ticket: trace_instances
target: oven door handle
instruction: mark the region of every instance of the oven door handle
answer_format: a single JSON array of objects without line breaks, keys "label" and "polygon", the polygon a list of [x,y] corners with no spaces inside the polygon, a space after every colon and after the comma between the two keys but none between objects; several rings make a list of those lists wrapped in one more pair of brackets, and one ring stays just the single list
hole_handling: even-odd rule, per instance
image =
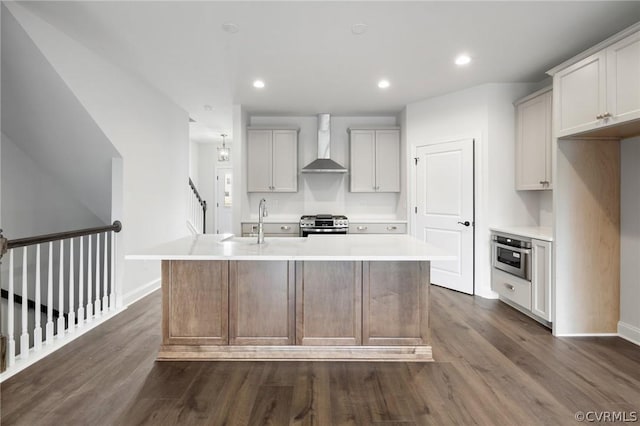
[{"label": "oven door handle", "polygon": [[515,247],[502,244],[498,243],[494,241],[493,243],[494,247],[498,247],[518,252],[524,254],[531,254],[531,249]]}]

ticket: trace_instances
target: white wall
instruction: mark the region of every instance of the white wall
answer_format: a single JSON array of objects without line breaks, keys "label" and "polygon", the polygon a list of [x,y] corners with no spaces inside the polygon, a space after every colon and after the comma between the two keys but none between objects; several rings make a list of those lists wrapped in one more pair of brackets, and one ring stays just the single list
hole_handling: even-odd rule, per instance
[{"label": "white wall", "polygon": [[[384,193],[374,194],[349,192],[349,174],[313,174],[298,173],[298,193],[252,193],[247,195],[247,202],[243,204],[242,216],[243,220],[257,220],[257,211],[259,200],[264,197],[268,201],[269,220],[289,220],[297,222],[302,214],[315,214],[319,213],[346,214],[351,221],[371,219],[406,219],[406,205],[404,193]],[[262,116],[251,116],[249,126],[299,128],[298,143],[298,171],[317,158],[317,116],[268,117]],[[361,126],[372,127],[398,126],[397,116],[359,117],[331,116],[331,158],[349,169],[349,139],[348,128]],[[246,173],[246,167],[242,167],[243,173]],[[242,159],[246,165],[246,156]],[[407,189],[402,185],[402,191]]]},{"label": "white wall", "polygon": [[[24,9],[20,4],[11,3],[6,6],[15,17],[106,136],[123,157],[123,217],[119,218],[123,223],[123,231],[118,235],[119,255],[142,252],[149,246],[187,235],[186,218],[186,203],[188,167],[188,115],[154,88],[110,63]],[[125,303],[136,298],[148,290],[158,286],[160,273],[159,261],[131,261],[123,260],[123,279]]]},{"label": "white wall", "polygon": [[56,178],[45,171],[9,139],[6,135],[2,134],[2,143],[1,174],[0,178],[2,195],[2,224],[5,236],[9,239],[21,238],[44,234],[105,225],[102,221],[70,192],[68,188],[59,182]]},{"label": "white wall", "polygon": [[640,166],[640,136],[621,141],[621,222],[620,235],[621,239],[620,310],[620,321],[618,325],[618,333],[624,337],[640,344]]},{"label": "white wall", "polygon": [[[406,132],[409,149],[412,153],[416,146],[469,138],[475,138],[475,195],[476,199],[475,222],[475,254],[476,258],[475,277],[475,293],[485,297],[496,297],[490,288],[490,274],[489,225],[538,225],[540,220],[540,194],[517,192],[514,188],[514,145],[515,129],[513,101],[535,91],[535,84],[488,84],[406,105]],[[413,197],[414,183],[409,179],[409,195]]]},{"label": "white wall", "polygon": [[189,143],[189,176],[192,180],[200,192],[199,186],[200,186],[199,174],[200,154],[200,144],[190,140]]}]

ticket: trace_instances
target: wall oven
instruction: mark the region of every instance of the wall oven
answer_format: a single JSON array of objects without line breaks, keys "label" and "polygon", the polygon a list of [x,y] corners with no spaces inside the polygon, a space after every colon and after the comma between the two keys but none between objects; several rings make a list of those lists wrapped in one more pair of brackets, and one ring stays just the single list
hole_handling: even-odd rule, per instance
[{"label": "wall oven", "polygon": [[492,266],[497,269],[504,271],[529,281],[531,280],[531,242],[494,234],[492,237]]},{"label": "wall oven", "polygon": [[346,216],[340,215],[319,214],[317,215],[306,215],[301,217],[300,222],[300,236],[305,237],[313,234],[320,235],[342,235],[348,233],[348,220]]}]

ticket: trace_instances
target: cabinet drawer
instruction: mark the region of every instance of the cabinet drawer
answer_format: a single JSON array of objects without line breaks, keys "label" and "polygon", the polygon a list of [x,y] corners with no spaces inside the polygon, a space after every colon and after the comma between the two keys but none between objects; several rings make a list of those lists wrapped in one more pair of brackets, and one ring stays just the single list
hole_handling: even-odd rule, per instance
[{"label": "cabinet drawer", "polygon": [[407,230],[407,223],[349,223],[349,233],[358,234],[406,234]]},{"label": "cabinet drawer", "polygon": [[[290,236],[295,237],[299,236],[299,223],[263,223],[263,230],[266,236],[276,236],[283,237]],[[258,230],[258,223],[252,223],[242,222],[241,227],[243,236],[247,236],[257,234]]]},{"label": "cabinet drawer", "polygon": [[528,310],[531,310],[531,282],[522,279],[497,269],[493,268],[492,271],[491,288],[501,296],[519,305]]}]

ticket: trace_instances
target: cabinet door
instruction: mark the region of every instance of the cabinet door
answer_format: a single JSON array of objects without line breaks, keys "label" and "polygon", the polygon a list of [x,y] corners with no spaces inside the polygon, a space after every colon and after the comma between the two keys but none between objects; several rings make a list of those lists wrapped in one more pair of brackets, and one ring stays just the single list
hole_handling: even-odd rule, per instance
[{"label": "cabinet door", "polygon": [[400,133],[396,130],[380,130],[375,132],[376,142],[375,159],[376,181],[376,191],[381,192],[400,192]]},{"label": "cabinet door", "polygon": [[272,174],[273,172],[272,184],[274,192],[297,192],[297,174],[298,170],[297,151],[297,132],[294,130],[273,130],[273,151],[272,155],[273,163]]},{"label": "cabinet door", "polygon": [[533,239],[532,242],[532,288],[531,309],[532,313],[548,321],[551,321],[551,269],[552,243],[545,241]]},{"label": "cabinet door", "polygon": [[273,132],[270,130],[248,130],[247,151],[247,192],[270,192],[273,185],[272,178],[272,146]]},{"label": "cabinet door", "polygon": [[612,116],[609,124],[617,123],[640,118],[640,32],[619,41],[607,49],[607,110]]},{"label": "cabinet door", "polygon": [[163,316],[163,341],[165,345],[226,345],[228,341],[228,261],[175,261],[163,260],[162,265]]},{"label": "cabinet door", "polygon": [[517,106],[516,145],[516,189],[521,190],[549,189],[551,182],[551,114],[552,92],[548,91]]},{"label": "cabinet door", "polygon": [[597,117],[606,112],[606,89],[605,52],[599,52],[557,73],[554,77],[554,97],[557,97],[558,118],[556,128],[558,137],[566,136],[593,129],[602,125],[604,121]]},{"label": "cabinet door", "polygon": [[310,261],[306,262],[296,262],[296,341],[298,345],[360,345],[362,334],[362,262],[328,261]]},{"label": "cabinet door", "polygon": [[289,345],[294,344],[294,332],[295,328],[294,317],[295,304],[294,293],[295,280],[293,262],[281,261],[231,261],[229,271],[229,335],[231,345]]},{"label": "cabinet door", "polygon": [[375,192],[376,183],[375,178],[375,130],[352,130],[350,138],[350,192]]},{"label": "cabinet door", "polygon": [[397,262],[363,262],[363,345],[429,345],[429,301],[430,271],[429,262],[413,262],[399,261]]}]

